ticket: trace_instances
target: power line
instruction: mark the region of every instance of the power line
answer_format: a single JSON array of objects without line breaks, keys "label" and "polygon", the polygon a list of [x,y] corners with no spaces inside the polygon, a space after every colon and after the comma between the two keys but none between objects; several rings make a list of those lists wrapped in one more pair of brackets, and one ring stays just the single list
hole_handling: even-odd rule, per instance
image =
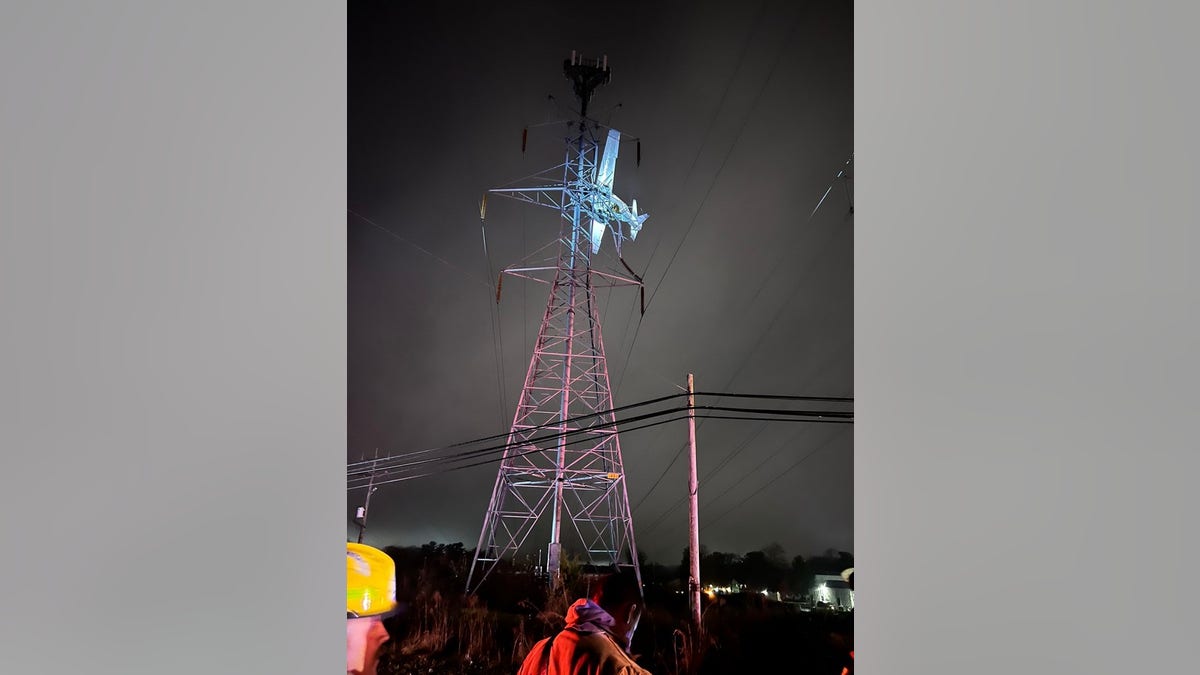
[{"label": "power line", "polygon": [[[784,396],[761,394],[721,394],[710,392],[694,393],[695,396],[709,396],[769,399],[823,401],[853,402],[852,398],[789,396]],[[630,512],[636,511],[654,491],[662,481],[686,448],[688,443],[684,443],[670,462],[651,487],[643,495]],[[710,406],[696,406],[696,410],[711,409],[735,412],[743,412],[749,409],[718,408]],[[748,441],[728,457],[715,469],[705,476],[705,480],[745,447]],[[852,416],[852,413],[839,413],[830,417],[839,417]],[[701,419],[719,418],[707,416],[697,416]],[[760,427],[757,435],[764,427]],[[746,418],[750,419],[762,419],[760,418]]]},{"label": "power line", "polygon": [[759,425],[758,429],[751,435],[744,440],[736,449],[727,455],[701,479],[700,483],[704,484],[713,476],[726,466],[729,462],[751,444],[766,428],[768,424],[764,423]]},{"label": "power line", "polygon": [[[768,3],[764,0],[754,21],[751,26],[751,30],[747,34],[740,53],[733,73],[728,80],[722,93],[721,98],[717,106],[709,120],[702,140],[686,171],[681,186],[681,190],[686,185],[692,174],[698,160],[709,141],[714,125],[721,112],[724,108],[726,100],[734,82],[741,71],[744,58],[750,46],[758,25],[765,13]],[[643,307],[642,314],[638,316],[637,324],[634,331],[633,338],[622,362],[622,369],[617,381],[617,388],[619,391],[624,375],[628,369],[628,363],[638,336],[646,307],[648,307],[648,300]],[[661,236],[656,239],[655,244],[647,261],[646,268],[649,269],[650,265],[653,261],[659,246],[662,242]],[[721,169],[719,168],[713,180],[709,187],[709,192],[715,183],[716,176],[720,174]],[[664,274],[656,285],[654,290],[656,291],[666,273],[664,269]],[[740,130],[738,136],[730,150],[730,152],[742,135]],[[692,224],[690,224],[688,230],[685,234],[683,239],[685,240],[690,232]],[[637,306],[636,302],[631,309],[630,316],[632,320],[633,311]],[[752,113],[758,99],[756,95],[755,102],[750,109]],[[672,207],[673,212],[678,205],[679,200],[676,200],[676,202]],[[723,168],[725,162],[723,160],[720,168]],[[744,120],[742,129],[744,129],[746,123]],[[695,221],[695,216],[693,216],[692,225]],[[766,80],[770,81],[770,74]],[[666,266],[669,270],[670,263]],[[749,112],[746,119],[749,120]],[[626,325],[627,327],[629,322],[627,319]],[[728,152],[725,158],[728,159]],[[674,258],[674,254],[671,261],[673,262]],[[705,198],[707,200],[707,192]]]},{"label": "power line", "polygon": [[[633,347],[636,341],[644,315],[644,308],[643,313],[639,314],[635,328],[633,338],[622,362],[622,369],[617,381],[617,385],[616,390],[620,390],[624,375],[628,370],[628,364],[632,354]],[[638,304],[636,299],[631,309],[630,317],[636,308]],[[626,326],[629,324],[627,320]]]},{"label": "power line", "polygon": [[[780,397],[778,395],[760,394],[748,394],[732,393],[724,394],[712,392],[704,392],[706,393],[696,395],[715,396],[719,399],[726,396],[732,397],[753,398],[761,397],[774,398]],[[841,399],[833,397],[798,397],[813,400],[823,400],[832,401],[836,400],[853,403],[853,398],[847,398]],[[659,519],[655,521],[655,525],[663,518],[685,501],[686,501],[686,497],[668,509],[667,511],[660,515]],[[740,479],[734,485],[740,484],[747,476],[758,470],[767,460],[764,460],[764,462],[755,467],[750,473],[745,475]],[[661,481],[662,477],[667,473],[675,461],[677,461],[679,455],[677,455],[668,466],[658,480]],[[730,379],[728,384],[732,384],[741,370],[741,367]],[[652,493],[648,492],[643,497],[641,501],[643,501]],[[718,497],[727,493],[732,487],[728,489],[720,495]],[[710,506],[714,500],[708,502]],[[767,459],[771,459],[769,458],[775,455],[770,455]],[[800,436],[797,436],[792,439],[798,438]],[[686,448],[686,444],[682,447]],[[745,364],[744,363],[742,367],[743,369]]]},{"label": "power line", "polygon": [[[395,454],[379,459],[364,460],[348,464],[349,473],[361,473],[366,471],[365,467],[374,466],[381,462],[435,452],[443,451],[489,441],[506,438],[511,435],[511,431],[437,447]],[[686,392],[667,395],[591,413],[531,426],[525,427],[524,431],[559,427],[564,423],[573,423],[659,403],[687,396]],[[829,401],[846,402],[853,402],[853,398],[760,394],[700,392],[693,394],[697,397],[738,398],[748,398],[778,400]],[[712,408],[725,411],[739,411],[743,409],[721,408]],[[765,409],[745,409],[761,413]],[[707,406],[696,406],[697,410],[710,408]],[[830,414],[815,410],[813,414]],[[363,467],[358,471],[352,471],[357,467]],[[774,409],[766,412],[776,412]],[[838,413],[844,415],[850,413]]]},{"label": "power line", "polygon": [[500,422],[503,426],[507,408],[506,397],[504,385],[503,350],[502,343],[502,328],[499,317],[500,310],[498,300],[498,289],[490,282],[493,267],[486,243],[486,232],[484,220],[481,216],[481,234],[483,249],[488,270],[489,288],[497,293],[497,301],[494,308],[490,298],[488,302],[489,312],[489,318],[493,335],[493,344],[496,361],[496,368]]},{"label": "power line", "polygon": [[[836,398],[836,396],[784,396],[769,394],[735,394],[731,393],[721,394],[710,392],[696,393],[697,396],[719,396],[719,398],[770,399],[820,401],[853,402],[853,398]],[[749,437],[708,472],[701,480],[701,484],[705,483],[723,468],[736,456],[761,434],[768,426],[764,423]],[[688,500],[688,496],[684,495],[681,499],[674,503],[658,516],[642,533],[651,531]],[[761,463],[719,495],[709,501],[709,505],[717,501],[735,486],[741,483],[748,476],[758,470],[767,460]],[[654,490],[665,476],[667,472],[665,470],[649,491],[647,491],[637,503],[639,507],[650,495],[654,494]],[[684,443],[666,470],[670,470],[688,444]],[[776,453],[768,455],[768,460],[781,451],[776,449]],[[793,441],[800,436],[792,437]]]},{"label": "power line", "polygon": [[820,199],[810,215],[810,220],[822,204],[833,188],[833,186],[839,179],[847,181],[845,184],[851,213],[853,213],[853,205],[852,196],[849,190],[848,181],[849,179],[845,172],[846,168],[853,162],[853,153],[847,161],[846,161],[842,169],[841,168]]},{"label": "power line", "polygon": [[744,473],[741,477],[716,496],[711,498],[706,498],[705,508],[710,507],[755,473],[772,459],[777,456],[803,436],[806,430],[802,430],[801,432],[791,437],[782,444],[773,452],[766,457],[757,465],[749,471]]},{"label": "power line", "polygon": [[[780,446],[776,451],[771,453],[752,469],[744,474],[736,481],[715,497],[707,500],[702,508],[708,508],[739,485],[756,472],[769,461],[778,455],[803,435],[804,431],[791,437]],[[659,526],[672,513],[688,499],[686,495],[661,514],[643,531],[643,535]],[[704,480],[706,481],[719,471],[720,465],[707,474]],[[727,456],[727,460],[732,458]]]},{"label": "power line", "polygon": [[[755,417],[731,415],[720,415],[702,414],[696,415],[696,419],[714,419],[756,421],[788,422],[844,424],[853,424],[853,418],[832,418],[818,412],[813,412],[811,417]],[[774,412],[763,410],[763,414]],[[720,411],[720,408],[713,408]]]},{"label": "power line", "polygon": [[347,212],[353,215],[398,240],[409,245],[428,256],[468,278],[485,286],[490,287],[489,283],[464,270],[411,241],[399,235],[392,230],[361,214],[351,209],[347,209]]},{"label": "power line", "polygon": [[[770,330],[778,320],[784,310],[799,291],[803,283],[803,276],[786,300],[779,308],[768,324],[767,330],[759,331],[759,337],[753,348],[747,354],[745,358],[730,378],[726,386],[730,386],[747,366],[750,361],[751,356],[758,351],[762,344],[763,340]],[[682,447],[672,460],[664,469],[653,485],[657,486],[671,469],[682,453]],[[747,306],[751,305],[774,273],[775,269],[774,267],[763,280],[751,301]],[[628,360],[629,356],[627,354],[626,363],[622,371],[622,377],[627,370]],[[648,492],[638,502],[639,505],[644,502],[650,493]],[[635,331],[634,338],[636,342],[637,331]],[[632,343],[629,351],[630,355],[632,351]],[[853,399],[847,399],[847,402],[852,402]],[[831,240],[833,235],[828,238]],[[640,328],[640,319],[639,321],[639,330]],[[620,380],[617,385],[620,386]],[[812,220],[810,215],[809,221]],[[779,265],[777,261],[776,267]]]},{"label": "power line", "polygon": [[744,499],[737,504],[723,512],[715,518],[707,521],[707,525],[711,526],[750,500],[764,492],[766,488],[782,478],[812,456],[829,445],[833,441],[836,436],[831,435],[826,441],[806,454],[799,460],[777,475],[765,484],[754,490]]},{"label": "power line", "polygon": [[[439,475],[459,470],[503,461],[503,457],[486,459],[468,464],[450,467],[421,474],[412,474],[384,480],[375,480],[373,484],[375,487],[392,483]],[[629,432],[687,419],[687,414],[629,428],[625,432]],[[696,415],[697,418],[706,419],[747,420],[762,420],[766,418],[756,417],[708,415]],[[837,423],[847,423],[829,420],[802,420],[794,418],[780,418],[767,421],[796,422],[804,421],[815,422],[827,421]],[[537,448],[516,453],[509,456],[520,456],[550,451],[545,448]],[[565,445],[586,442],[592,439],[585,438],[566,442]],[[364,487],[363,485],[348,486],[348,490]],[[648,417],[653,417],[669,413],[655,413]],[[668,412],[680,412],[676,409]]]},{"label": "power line", "polygon": [[840,411],[798,411],[774,409],[740,408],[721,406],[697,405],[692,408],[698,410],[708,410],[732,412],[771,414],[789,416],[812,416],[820,418],[843,419],[853,420],[853,413]]},{"label": "power line", "polygon": [[[854,398],[840,397],[790,396],[767,394],[725,393],[711,392],[697,392],[694,396],[715,396],[719,400],[726,397],[737,398],[769,399],[784,400],[798,400],[852,403]],[[683,450],[688,446],[685,442],[661,473],[649,490],[643,494],[631,511],[631,513],[639,508],[653,492],[662,481],[670,470],[682,455]],[[730,380],[730,385],[740,372],[740,368]],[[702,419],[709,419],[704,416],[698,416]],[[697,406],[698,410],[704,406]]]},{"label": "power line", "polygon": [[[782,315],[784,311],[803,286],[804,278],[801,277],[785,302],[781,304],[767,326],[765,330],[759,331],[759,337],[754,346],[748,353],[736,370],[730,377],[725,386],[727,388],[732,385],[750,362],[751,358],[761,347],[765,338]],[[719,399],[722,395],[718,394]]]},{"label": "power line", "polygon": [[[700,480],[700,484],[703,485],[735,456],[747,447],[767,426],[764,421],[752,435],[748,437],[732,452],[723,459],[717,466],[712,469]],[[672,505],[644,530],[643,534],[653,529],[668,515],[687,501],[689,495],[685,494],[676,502]],[[647,492],[647,496],[653,492]]]},{"label": "power line", "polygon": [[[688,411],[688,407],[678,407],[617,420],[588,427],[578,428],[523,440],[517,443],[511,442],[493,446],[402,463],[385,464],[381,470],[378,460],[372,460],[370,471],[358,471],[347,475],[357,475],[352,480],[362,480],[364,476],[376,476],[381,472],[385,474],[424,465],[456,462],[491,454],[506,452],[512,448],[544,441],[552,441],[675,413]],[[852,419],[847,417],[848,413],[833,414],[823,411],[783,411],[768,409],[750,409],[713,406],[698,406],[694,409],[766,415],[766,417],[756,417],[703,414],[696,416],[705,419],[758,420],[827,423],[852,423]],[[545,448],[538,448],[529,452],[550,452]],[[586,438],[566,443],[585,442],[593,439]]]},{"label": "power line", "polygon": [[658,478],[651,487],[631,510],[631,514],[638,509],[641,505],[654,491],[661,482],[669,470],[682,454],[682,451],[688,447],[688,443],[686,441],[680,448],[667,467]]},{"label": "power line", "polygon": [[[752,469],[746,472],[736,481],[716,496],[706,501],[702,508],[709,508],[755,473],[770,461],[792,445],[805,432],[801,432],[783,443],[777,450],[771,453]],[[833,440],[832,436],[823,443],[780,474],[771,479],[767,484],[753,490],[748,497],[729,509],[713,520],[706,521],[706,525],[710,525],[718,519],[723,517],[740,506],[814,454],[825,447]],[[665,522],[667,517],[686,501],[687,496],[673,504],[641,532],[643,536],[652,531]]]},{"label": "power line", "polygon": [[[373,484],[377,486],[403,481],[433,476],[482,465],[496,463],[504,458],[494,458],[470,464],[453,467],[444,470],[399,477],[382,481],[377,481]],[[626,432],[634,431],[686,419],[686,416],[680,416],[671,419],[661,420],[627,429]],[[547,451],[540,448],[517,453],[511,456],[522,456]],[[577,440],[567,443],[581,442]]]},{"label": "power line", "polygon": [[[610,409],[532,426],[526,427],[526,430],[531,430],[557,427],[564,423],[572,423],[600,416],[612,414],[622,411],[654,404],[676,398],[685,397],[686,393],[680,393],[655,398]],[[394,458],[408,457],[426,453],[442,451],[477,443],[506,438],[512,433],[510,431],[465,441],[459,442],[444,446],[390,455],[378,461],[387,461]],[[350,467],[371,465],[377,460],[364,460],[347,466]]]},{"label": "power line", "polygon": [[[756,290],[754,294],[745,306],[750,307],[752,306],[775,273],[778,269],[790,256],[787,247],[781,247],[780,252],[767,274],[764,276],[763,281]],[[818,210],[825,198],[824,194],[805,221],[805,225],[812,222]],[[831,182],[830,189],[834,185]]]},{"label": "power line", "polygon": [[853,397],[830,397],[808,396],[785,395],[763,394],[753,394],[721,392],[696,392],[694,396],[712,396],[720,398],[742,398],[761,399],[784,400],[853,403]]},{"label": "power line", "polygon": [[[674,413],[686,411],[687,407],[679,407],[645,414],[588,427],[577,428],[569,430],[522,440],[516,443],[510,442],[483,448],[465,451],[441,457],[436,457],[404,463],[391,465],[388,470],[394,470],[419,465],[442,462],[458,461],[462,459],[500,452],[504,452],[512,448],[543,441],[550,441],[562,439],[572,436],[596,431],[622,424],[639,421]],[[538,448],[534,452],[549,452],[547,448]]]},{"label": "power line", "polygon": [[799,13],[785,36],[767,76],[763,82],[751,103],[750,107],[733,142],[730,146],[707,189],[683,237],[680,241],[654,289],[645,302],[648,309],[683,244],[690,234],[709,196],[733,151],[737,146],[761,97],[771,80],[783,56],[787,51],[786,46],[800,20]]},{"label": "power line", "polygon": [[[743,62],[759,23],[765,12],[768,3],[764,0],[744,41],[732,74],[727,81],[719,101],[707,124],[702,140],[685,173],[680,192],[687,184],[704,149],[708,144],[715,122],[724,108],[726,100],[734,82],[741,71]],[[653,260],[655,254],[662,240],[660,236],[656,241],[647,262],[647,268]],[[680,199],[676,199],[670,210],[674,211],[678,206]]]}]

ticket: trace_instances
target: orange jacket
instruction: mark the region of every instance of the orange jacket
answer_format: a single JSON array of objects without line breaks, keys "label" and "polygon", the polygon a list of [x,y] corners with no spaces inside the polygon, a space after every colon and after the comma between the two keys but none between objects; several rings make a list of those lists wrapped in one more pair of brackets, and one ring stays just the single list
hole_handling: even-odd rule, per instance
[{"label": "orange jacket", "polygon": [[609,633],[602,629],[606,623],[611,625],[612,619],[605,613],[597,620],[597,615],[604,611],[586,600],[578,600],[568,611],[566,628],[553,637],[541,640],[535,644],[523,662],[517,675],[651,675],[651,673],[637,665]]}]

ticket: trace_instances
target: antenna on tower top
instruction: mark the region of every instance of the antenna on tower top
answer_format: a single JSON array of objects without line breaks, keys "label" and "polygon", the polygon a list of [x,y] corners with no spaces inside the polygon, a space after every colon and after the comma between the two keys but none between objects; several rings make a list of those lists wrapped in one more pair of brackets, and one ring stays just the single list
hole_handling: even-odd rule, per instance
[{"label": "antenna on tower top", "polygon": [[600,59],[588,59],[572,50],[570,59],[564,60],[564,74],[573,84],[574,91],[581,104],[581,117],[586,119],[588,103],[595,89],[609,82],[611,78],[611,71],[607,65],[607,56],[605,55]]}]

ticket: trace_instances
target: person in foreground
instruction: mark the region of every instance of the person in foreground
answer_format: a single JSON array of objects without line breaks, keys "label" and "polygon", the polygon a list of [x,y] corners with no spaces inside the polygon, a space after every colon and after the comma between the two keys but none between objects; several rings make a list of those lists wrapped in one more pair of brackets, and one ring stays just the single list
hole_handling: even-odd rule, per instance
[{"label": "person in foreground", "polygon": [[347,542],[347,675],[376,675],[380,650],[390,637],[382,620],[397,610],[395,562],[382,551],[366,545]]},{"label": "person in foreground", "polygon": [[537,642],[523,661],[517,675],[652,675],[637,665],[629,655],[630,644],[642,613],[643,603],[641,588],[632,570],[623,570],[607,576],[596,585],[590,597],[577,599],[568,610],[566,627],[556,635]]}]

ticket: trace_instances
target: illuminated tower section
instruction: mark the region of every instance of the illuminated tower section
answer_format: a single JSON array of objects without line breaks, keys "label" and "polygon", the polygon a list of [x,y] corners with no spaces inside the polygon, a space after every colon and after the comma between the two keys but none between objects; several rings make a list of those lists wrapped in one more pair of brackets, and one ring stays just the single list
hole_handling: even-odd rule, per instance
[{"label": "illuminated tower section", "polygon": [[522,181],[525,185],[493,189],[488,192],[559,211],[560,217],[559,251],[556,264],[543,266],[510,266],[501,273],[550,284],[550,293],[467,581],[467,592],[474,592],[503,559],[512,559],[530,539],[546,542],[546,571],[553,585],[559,584],[564,543],[591,565],[631,567],[640,575],[618,433],[614,421],[612,396],[594,289],[617,285],[640,285],[640,280],[593,267],[606,237],[619,259],[623,242],[634,239],[648,216],[638,214],[636,200],[628,204],[612,193],[621,134],[608,129],[601,149],[596,134],[601,126],[587,117],[587,106],[594,90],[611,79],[606,59],[586,59],[573,53],[563,66],[581,105],[579,121],[570,123],[564,162]]}]

